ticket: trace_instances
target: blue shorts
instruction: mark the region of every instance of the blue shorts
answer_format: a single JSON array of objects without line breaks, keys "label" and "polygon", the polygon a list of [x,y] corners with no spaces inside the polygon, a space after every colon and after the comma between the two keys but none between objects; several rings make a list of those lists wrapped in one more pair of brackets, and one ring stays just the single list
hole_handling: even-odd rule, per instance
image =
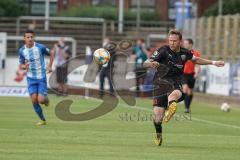
[{"label": "blue shorts", "polygon": [[27,77],[28,89],[30,96],[35,93],[40,94],[44,96],[47,96],[47,82],[46,78],[40,79],[34,79]]}]

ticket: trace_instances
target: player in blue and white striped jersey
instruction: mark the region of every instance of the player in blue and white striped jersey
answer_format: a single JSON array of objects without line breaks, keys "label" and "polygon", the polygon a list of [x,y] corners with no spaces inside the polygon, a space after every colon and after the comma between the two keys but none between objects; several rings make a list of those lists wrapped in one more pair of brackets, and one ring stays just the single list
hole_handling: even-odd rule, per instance
[{"label": "player in blue and white striped jersey", "polygon": [[[24,33],[24,39],[25,45],[20,48],[19,51],[19,57],[20,67],[27,70],[27,77],[28,89],[32,102],[35,111],[41,120],[41,121],[36,124],[39,125],[44,125],[46,124],[46,120],[42,111],[40,104],[45,104],[47,107],[49,103],[49,100],[47,96],[47,86],[46,71],[51,72],[52,70],[53,59],[53,55],[51,53],[50,55],[50,50],[42,44],[38,43],[37,44],[34,40],[35,33],[29,30]],[[44,55],[46,55],[50,56],[50,61],[47,67],[48,68],[46,68],[44,60]]]}]

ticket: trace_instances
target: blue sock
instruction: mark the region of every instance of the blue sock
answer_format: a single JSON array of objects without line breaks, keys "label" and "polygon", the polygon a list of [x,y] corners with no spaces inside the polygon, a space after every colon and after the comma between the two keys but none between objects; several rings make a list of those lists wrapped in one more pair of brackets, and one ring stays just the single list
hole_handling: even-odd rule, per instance
[{"label": "blue sock", "polygon": [[40,107],[39,103],[33,103],[33,106],[35,111],[41,120],[45,121],[45,118],[43,114],[41,106]]}]

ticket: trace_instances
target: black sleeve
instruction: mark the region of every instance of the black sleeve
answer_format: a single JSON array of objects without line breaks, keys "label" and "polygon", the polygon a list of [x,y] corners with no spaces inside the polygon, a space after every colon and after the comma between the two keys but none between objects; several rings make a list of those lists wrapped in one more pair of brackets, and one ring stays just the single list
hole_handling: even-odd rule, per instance
[{"label": "black sleeve", "polygon": [[166,53],[166,51],[165,47],[162,47],[160,48],[154,52],[150,58],[151,59],[153,59],[155,61],[159,61],[165,59],[166,55],[165,57]]},{"label": "black sleeve", "polygon": [[191,51],[186,51],[186,60],[192,60],[193,58],[193,53],[192,55]]}]

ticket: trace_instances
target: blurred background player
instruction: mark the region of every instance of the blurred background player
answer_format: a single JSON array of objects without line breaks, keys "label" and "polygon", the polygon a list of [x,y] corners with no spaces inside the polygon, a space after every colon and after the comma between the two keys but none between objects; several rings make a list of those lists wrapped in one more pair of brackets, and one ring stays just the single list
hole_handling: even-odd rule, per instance
[{"label": "blurred background player", "polygon": [[[184,74],[183,87],[183,91],[185,94],[184,102],[185,106],[185,113],[189,113],[190,111],[190,106],[192,101],[193,95],[193,89],[195,84],[195,80],[198,78],[198,74],[200,71],[200,67],[199,65],[195,65],[192,61],[188,60],[184,66]],[[185,39],[183,42],[183,47],[191,51],[194,56],[196,57],[200,57],[200,55],[201,55],[199,51],[193,49],[193,40],[189,38],[190,39]]]},{"label": "blurred background player", "polygon": [[[156,132],[156,137],[155,142],[159,147],[162,143],[162,122],[168,122],[172,118],[176,111],[177,107],[177,103],[183,100],[182,82],[184,65],[188,60],[192,60],[195,64],[209,65],[211,64],[219,67],[224,66],[224,61],[215,61],[199,58],[201,57],[195,57],[190,51],[186,49],[181,47],[182,35],[178,30],[172,30],[169,32],[168,41],[169,45],[165,45],[156,50],[153,54],[152,57],[144,62],[144,67],[149,68],[157,68],[154,78],[154,86],[155,90],[153,90],[154,100],[153,104],[154,108],[154,124]],[[165,115],[165,110],[167,111]]]},{"label": "blurred background player", "polygon": [[34,31],[36,28],[37,24],[36,20],[32,20],[32,23],[28,25],[28,30],[30,30]]},{"label": "blurred background player", "polygon": [[53,56],[54,54],[54,63],[56,70],[56,78],[58,86],[58,91],[57,95],[67,96],[68,93],[67,92],[68,89],[66,84],[67,82],[68,67],[68,63],[67,62],[71,55],[71,53],[69,49],[69,46],[65,44],[64,39],[65,38],[61,38],[58,42],[59,43],[55,44],[52,50]]},{"label": "blurred background player", "polygon": [[113,82],[111,81],[111,77],[114,65],[113,67],[113,63],[114,64],[112,61],[114,60],[112,54],[113,56],[116,52],[116,47],[115,43],[110,42],[110,40],[107,36],[103,41],[103,48],[107,50],[110,54],[111,55],[110,58],[109,62],[101,66],[100,71],[99,77],[100,83],[100,89],[99,94],[100,98],[102,98],[104,94],[104,88],[105,82],[105,78],[107,78],[109,83],[109,90],[112,95],[116,94],[114,93]]},{"label": "blurred background player", "polygon": [[[20,67],[23,69],[27,70],[27,81],[28,89],[34,109],[38,116],[39,116],[40,120],[37,124],[38,125],[46,125],[46,120],[45,118],[41,107],[40,104],[45,104],[47,107],[49,104],[49,100],[47,96],[47,86],[46,73],[46,69],[44,59],[44,55],[50,55],[49,49],[47,48],[43,45],[39,43],[34,42],[34,38],[35,34],[32,30],[27,30],[24,34],[24,41],[25,45],[20,48],[19,51],[19,57]],[[53,56],[51,54],[50,59],[50,61],[47,67],[47,71],[51,73],[52,69]]]},{"label": "blurred background player", "polygon": [[[143,87],[144,93],[145,95],[143,96],[151,96],[151,95],[153,88],[153,80],[156,70],[157,69],[150,68],[148,69],[147,69],[145,78],[144,79],[144,83]],[[147,48],[147,58],[150,58],[152,56],[152,52],[150,48]]]},{"label": "blurred background player", "polygon": [[134,45],[133,52],[133,57],[135,64],[135,70],[134,68],[136,79],[136,96],[139,96],[140,90],[140,86],[143,85],[145,77],[146,71],[146,70],[143,66],[144,61],[148,60],[147,59],[147,51],[146,46],[144,40],[145,39],[138,39],[135,46]]}]

